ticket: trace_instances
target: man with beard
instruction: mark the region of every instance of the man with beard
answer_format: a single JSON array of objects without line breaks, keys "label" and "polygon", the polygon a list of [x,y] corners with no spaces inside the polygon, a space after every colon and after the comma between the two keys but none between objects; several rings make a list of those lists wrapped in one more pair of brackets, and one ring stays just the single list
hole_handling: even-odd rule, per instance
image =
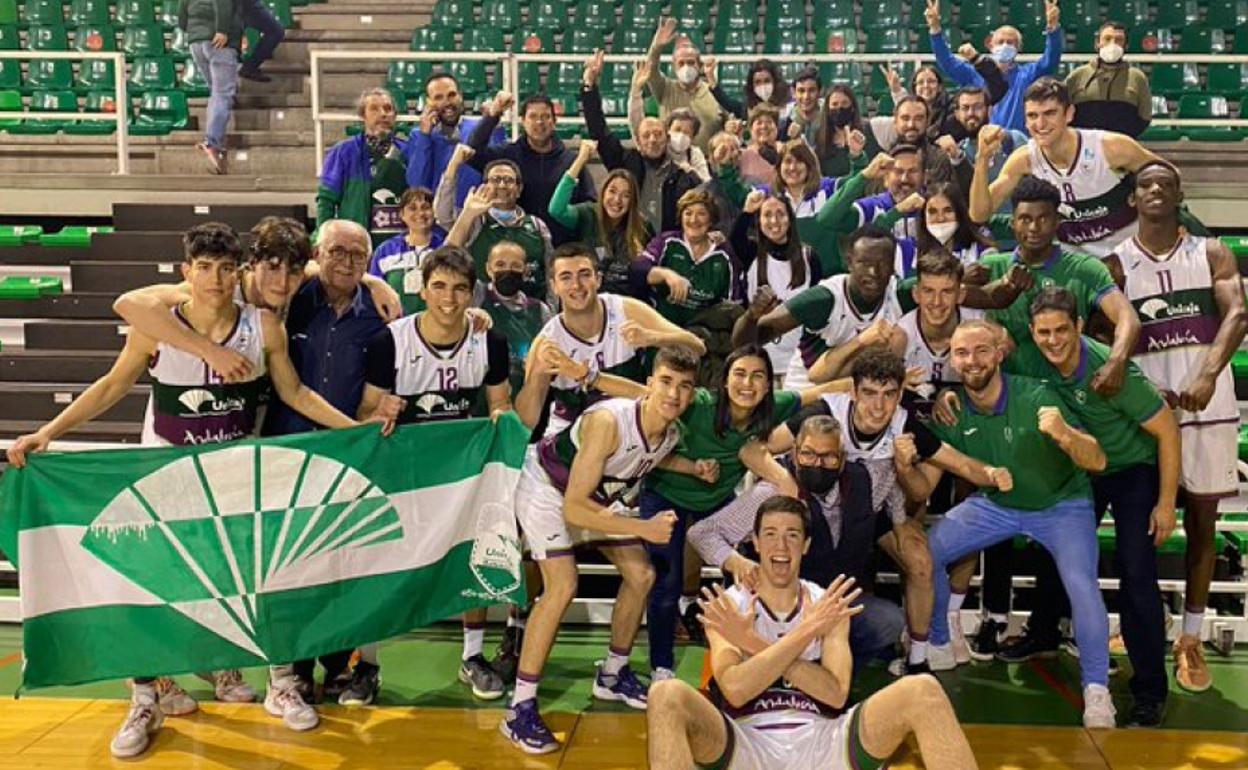
[{"label": "man with beard", "polygon": [[317,228],[333,219],[344,219],[358,223],[370,233],[373,248],[404,229],[398,200],[407,187],[407,142],[396,137],[394,131],[396,110],[390,91],[378,87],[366,90],[357,101],[357,112],[364,124],[361,134],[343,140],[330,149],[324,161],[317,194]]},{"label": "man with beard", "polygon": [[637,180],[639,191],[637,204],[645,220],[656,233],[680,229],[681,223],[677,215],[677,203],[686,192],[700,186],[699,178],[673,161],[668,151],[669,135],[663,121],[656,118],[644,118],[638,126],[636,148],[625,149],[606,123],[598,82],[603,66],[603,52],[598,51],[585,64],[580,100],[589,137],[597,142],[598,152],[608,170],[623,168],[629,170]]},{"label": "man with beard", "polygon": [[[466,142],[474,152],[467,165],[481,173],[488,165],[497,160],[509,160],[518,168],[523,184],[518,203],[528,213],[541,219],[548,227],[555,246],[574,240],[577,234],[557,222],[549,213],[549,204],[560,181],[577,156],[555,134],[556,117],[553,102],[544,93],[525,98],[519,108],[523,132],[516,141],[487,146],[507,109],[514,103],[514,96],[506,91],[500,91],[493,101],[482,106],[483,118],[479,121]],[[595,187],[586,169],[581,174],[572,198],[573,202],[593,200]]]},{"label": "man with beard", "polygon": [[[967,86],[958,90],[954,96],[954,107],[953,116],[965,135],[959,142],[949,135],[938,137],[935,144],[950,157],[956,179],[964,193],[970,191],[978,149],[978,133],[988,123],[990,106],[986,89],[974,86]],[[1027,135],[1019,130],[1005,129],[1000,149],[988,162],[988,178],[990,182],[996,179],[1010,154],[1027,143]],[[1008,212],[1009,206],[1007,201],[1003,210]]]},{"label": "man with beard", "polygon": [[[434,72],[425,81],[425,103],[418,129],[409,136],[407,183],[412,188],[421,187],[436,191],[458,144],[467,142],[480,120],[464,116],[463,96],[456,78],[448,72]],[[461,171],[454,198],[456,205],[461,206],[470,189],[482,184],[480,169],[469,167]],[[490,146],[503,144],[506,140],[506,134],[502,126],[496,126],[488,140]]]},{"label": "man with beard", "polygon": [[1133,359],[1176,409],[1182,437],[1181,487],[1184,491],[1186,547],[1186,593],[1182,632],[1175,644],[1176,682],[1187,691],[1202,692],[1213,683],[1201,649],[1201,633],[1216,556],[1214,544],[1219,500],[1237,494],[1237,439],[1240,418],[1229,361],[1243,341],[1248,326],[1242,284],[1234,255],[1218,238],[1197,236],[1185,231],[1178,220],[1183,196],[1179,171],[1165,161],[1150,162],[1136,172],[1131,202],[1139,213],[1139,234],[1121,244],[1107,262],[1112,272],[1120,272],[1126,296],[1142,317],[1143,326]]},{"label": "man with beard", "polygon": [[848,706],[854,664],[851,655],[852,618],[861,612],[854,579],[841,574],[825,589],[798,576],[814,539],[811,513],[801,500],[777,495],[756,508],[752,541],[760,557],[757,585],[708,592],[702,606],[713,676],[709,700],[684,682],[675,679],[652,684],[648,729],[649,766],[657,770],[684,770],[693,766],[750,770],[784,767],[793,770],[876,770],[912,736],[927,767],[975,770],[976,760],[945,693],[931,675],[910,677],[877,691],[859,704]]},{"label": "man with beard", "polygon": [[949,647],[947,613],[950,591],[947,569],[960,558],[1017,535],[1029,536],[1053,555],[1073,608],[1075,633],[1079,644],[1085,727],[1110,729],[1115,726],[1113,705],[1108,689],[1108,619],[1097,581],[1098,546],[1091,488],[1085,471],[1100,472],[1106,468],[1106,456],[1096,439],[1071,425],[1075,421],[1059,396],[1041,381],[1002,373],[999,368],[1004,355],[1000,328],[990,322],[981,320],[963,322],[952,336],[951,359],[961,378],[961,407],[952,426],[932,423],[932,431],[948,444],[983,462],[1011,469],[1015,480],[1010,489],[985,490],[952,508],[929,532],[935,594],[930,643],[933,650]]}]

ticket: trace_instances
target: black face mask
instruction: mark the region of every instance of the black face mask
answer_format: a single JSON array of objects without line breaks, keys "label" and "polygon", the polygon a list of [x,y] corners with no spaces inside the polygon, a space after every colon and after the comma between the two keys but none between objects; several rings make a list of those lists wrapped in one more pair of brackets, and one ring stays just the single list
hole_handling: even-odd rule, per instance
[{"label": "black face mask", "polygon": [[816,496],[821,496],[827,494],[837,482],[841,474],[841,468],[829,469],[822,466],[797,466],[796,471],[796,478],[799,485],[802,489]]},{"label": "black face mask", "polygon": [[828,110],[828,118],[834,127],[841,128],[851,124],[854,118],[853,109],[842,107]]},{"label": "black face mask", "polygon": [[506,297],[511,297],[517,294],[521,289],[524,279],[524,274],[517,271],[502,271],[495,275],[493,281],[493,286],[498,293]]}]

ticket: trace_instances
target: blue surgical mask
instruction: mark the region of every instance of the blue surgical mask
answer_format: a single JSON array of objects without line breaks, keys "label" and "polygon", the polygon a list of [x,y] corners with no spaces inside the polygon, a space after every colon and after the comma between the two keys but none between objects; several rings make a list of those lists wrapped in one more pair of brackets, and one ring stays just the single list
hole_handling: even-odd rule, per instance
[{"label": "blue surgical mask", "polygon": [[517,218],[518,213],[516,209],[502,210],[491,206],[489,213],[493,218],[502,223],[509,223],[513,221]]},{"label": "blue surgical mask", "polygon": [[998,63],[1008,65],[1014,62],[1018,53],[1018,49],[1013,45],[1009,43],[1004,43],[997,46],[992,49],[992,56]]}]

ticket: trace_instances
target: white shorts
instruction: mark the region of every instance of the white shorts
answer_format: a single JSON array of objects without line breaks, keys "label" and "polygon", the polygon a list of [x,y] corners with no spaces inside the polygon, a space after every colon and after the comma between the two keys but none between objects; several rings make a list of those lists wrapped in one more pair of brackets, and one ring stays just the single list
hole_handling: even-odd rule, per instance
[{"label": "white shorts", "polygon": [[732,733],[724,757],[716,766],[732,770],[773,770],[778,767],[787,770],[854,770],[880,767],[884,762],[867,756],[851,731],[858,706],[853,707],[837,718],[797,716],[795,722],[810,721],[787,728],[771,719],[762,724],[725,719]]},{"label": "white shorts", "polygon": [[1180,430],[1182,443],[1180,485],[1188,493],[1196,496],[1217,498],[1236,496],[1238,489],[1238,447],[1239,427],[1237,423],[1217,423],[1215,424],[1182,426]]},{"label": "white shorts", "polygon": [[628,536],[616,536],[568,525],[563,514],[564,496],[554,485],[538,460],[535,446],[530,446],[527,450],[515,496],[516,516],[528,551],[534,560],[539,561],[554,557],[571,555],[574,547],[581,544],[616,545],[640,544],[641,540]]}]

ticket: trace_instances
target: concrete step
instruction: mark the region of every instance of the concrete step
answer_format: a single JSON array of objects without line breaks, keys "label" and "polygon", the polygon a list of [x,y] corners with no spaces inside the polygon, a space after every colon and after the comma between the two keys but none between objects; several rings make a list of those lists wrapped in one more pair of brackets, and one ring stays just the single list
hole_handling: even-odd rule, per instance
[{"label": "concrete step", "polygon": [[[142,423],[138,421],[92,421],[80,426],[60,438],[65,441],[96,442],[116,442],[138,444],[141,436]],[[0,421],[0,438],[11,439],[35,432],[43,425],[45,421],[6,419]]]},{"label": "concrete step", "polygon": [[[45,422],[55,417],[86,389],[87,385],[79,383],[43,384],[17,383],[0,383],[0,413],[7,418]],[[115,405],[93,421],[142,422],[150,389],[148,385],[137,385]]]},{"label": "concrete step", "polygon": [[[11,142],[6,134],[6,142],[0,146],[0,174],[51,173],[58,169],[73,168],[75,173],[112,174],[116,169],[115,147],[104,138],[91,137],[91,142],[66,141],[70,137],[21,137],[21,141]],[[231,148],[228,173],[248,177],[281,176],[315,176],[314,142],[310,132],[240,132],[228,135],[226,144]],[[136,144],[130,148],[131,172],[135,174],[162,175],[201,175],[209,173],[203,154],[193,146],[200,138],[192,132],[176,132],[162,139],[162,145]],[[315,193],[313,187],[308,189],[309,197]],[[33,143],[30,139],[46,140]]]},{"label": "concrete step", "polygon": [[175,283],[180,281],[182,276],[180,270],[181,260],[174,262],[157,263],[151,262],[117,261],[104,262],[86,261],[76,261],[70,263],[71,280],[79,291],[119,294],[132,289],[159,283]]},{"label": "concrete step", "polygon": [[[124,344],[127,326],[119,320],[112,321],[90,320],[50,320],[30,322],[24,325],[24,348],[28,350],[65,350],[120,351]],[[1,410],[0,415],[9,415]]]},{"label": "concrete step", "polygon": [[[56,351],[13,348],[0,352],[0,382],[19,383],[47,383],[52,382],[90,384],[108,371],[117,358],[112,351]],[[149,377],[145,371],[140,381],[148,383]]]},{"label": "concrete step", "polygon": [[248,230],[263,217],[270,215],[302,218],[302,211],[299,206],[278,204],[260,205],[203,205],[169,204],[162,205],[117,203],[112,206],[113,224],[119,231],[112,235],[132,235],[151,232],[158,226],[171,231],[161,236],[177,238],[176,260],[182,260],[181,237],[180,231],[208,221],[225,222],[241,232]]},{"label": "concrete step", "polygon": [[112,307],[117,295],[113,293],[70,292],[66,294],[42,297],[34,300],[0,300],[0,317],[19,319],[23,318],[40,319],[116,319]]},{"label": "concrete step", "polygon": [[412,34],[412,29],[400,30],[315,30],[299,29],[288,31],[287,36],[275,53],[274,57],[266,67],[281,64],[300,64],[306,69],[310,60],[309,50],[311,46],[326,50],[407,50]]}]

